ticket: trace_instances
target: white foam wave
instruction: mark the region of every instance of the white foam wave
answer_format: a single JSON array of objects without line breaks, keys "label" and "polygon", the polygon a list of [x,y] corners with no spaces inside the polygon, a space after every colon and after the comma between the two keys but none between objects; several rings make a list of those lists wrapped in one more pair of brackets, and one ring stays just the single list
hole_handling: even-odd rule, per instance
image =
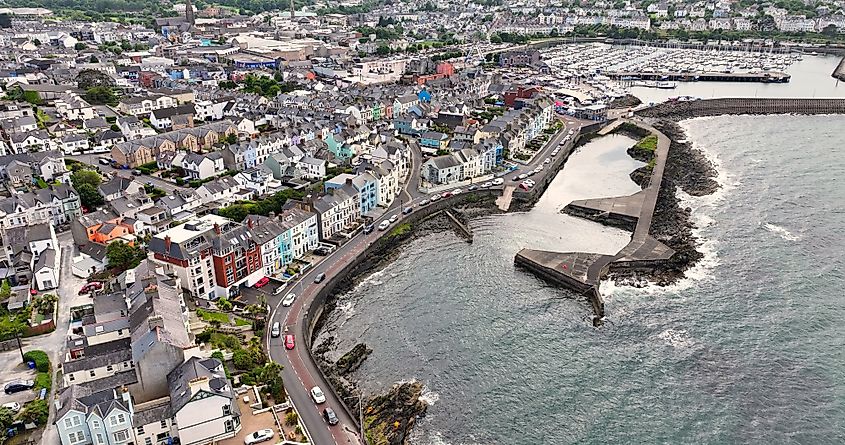
[{"label": "white foam wave", "polygon": [[761,227],[766,230],[777,235],[783,239],[787,241],[796,241],[800,238],[793,234],[785,228],[774,224],[768,223],[764,223]]},{"label": "white foam wave", "polygon": [[428,385],[424,385],[419,399],[424,402],[429,406],[433,406],[440,398],[439,394],[429,389]]},{"label": "white foam wave", "polygon": [[690,346],[695,343],[689,336],[686,330],[668,329],[658,334],[658,337],[664,341],[666,345],[676,348],[685,348]]}]

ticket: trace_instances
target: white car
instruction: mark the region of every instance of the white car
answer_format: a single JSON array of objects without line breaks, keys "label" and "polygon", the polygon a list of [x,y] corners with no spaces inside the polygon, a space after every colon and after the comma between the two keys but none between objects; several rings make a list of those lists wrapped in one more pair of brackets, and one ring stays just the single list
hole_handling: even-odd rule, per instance
[{"label": "white car", "polygon": [[20,404],[16,402],[8,402],[10,403],[6,403],[1,406],[0,407],[5,408],[15,413],[19,412],[21,408]]},{"label": "white car", "polygon": [[504,179],[502,178],[495,178],[492,182],[493,185],[496,186],[501,185],[504,183]]},{"label": "white car", "polygon": [[462,193],[462,190],[458,188],[459,189],[454,189],[451,193],[453,194],[451,195],[456,195]]},{"label": "white car", "polygon": [[271,429],[263,429],[254,432],[248,435],[244,439],[244,445],[251,445],[262,442],[270,440],[274,437],[274,431]]},{"label": "white car", "polygon": [[326,402],[326,398],[324,393],[322,391],[318,386],[316,386],[311,389],[310,393],[312,398],[316,404],[321,404]]},{"label": "white car", "polygon": [[288,307],[292,305],[296,297],[297,296],[293,293],[288,293],[282,301],[282,305],[286,307]]},{"label": "white car", "polygon": [[386,221],[383,221],[379,224],[378,229],[379,231],[383,231],[387,229],[390,225],[390,223],[388,220],[384,220]]}]

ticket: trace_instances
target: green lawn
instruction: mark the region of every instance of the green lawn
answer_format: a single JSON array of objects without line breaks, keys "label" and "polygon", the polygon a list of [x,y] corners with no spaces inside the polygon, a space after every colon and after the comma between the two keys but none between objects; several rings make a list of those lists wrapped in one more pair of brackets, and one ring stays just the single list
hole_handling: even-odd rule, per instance
[{"label": "green lawn", "polygon": [[210,323],[216,321],[221,324],[225,324],[229,323],[229,316],[223,313],[208,311],[201,309],[197,309],[197,316],[206,322]]}]

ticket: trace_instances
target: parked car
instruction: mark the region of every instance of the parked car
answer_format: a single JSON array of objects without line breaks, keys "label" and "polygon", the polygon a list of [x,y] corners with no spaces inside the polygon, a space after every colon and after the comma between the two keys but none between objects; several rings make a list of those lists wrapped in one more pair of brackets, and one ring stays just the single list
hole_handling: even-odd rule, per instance
[{"label": "parked car", "polygon": [[379,231],[383,231],[387,229],[389,227],[390,223],[388,220],[384,220],[386,221],[383,221],[379,224],[378,229]]},{"label": "parked car", "polygon": [[389,219],[389,223],[395,223],[398,219],[398,215],[392,215]]},{"label": "parked car", "polygon": [[267,276],[263,277],[256,282],[254,286],[256,288],[260,288],[268,284],[270,280]]},{"label": "parked car", "polygon": [[320,273],[315,277],[314,282],[315,284],[319,284],[320,283],[326,278],[326,274],[324,273]]},{"label": "parked car", "polygon": [[282,302],[282,305],[286,307],[290,307],[293,303],[296,297],[295,293],[290,293],[285,296],[285,297]]},{"label": "parked car", "polygon": [[14,380],[16,381],[8,382],[4,387],[4,392],[7,394],[11,394],[24,391],[31,390],[34,386],[34,380]]},{"label": "parked car", "polygon": [[412,207],[408,206],[410,207],[405,207],[402,211],[403,214],[409,214],[413,212],[413,207]]},{"label": "parked car", "polygon": [[370,224],[366,226],[365,226],[363,230],[364,235],[365,234],[369,234],[373,231],[375,227],[374,224]]},{"label": "parked car", "polygon": [[321,404],[326,402],[325,394],[322,391],[318,386],[314,386],[310,391],[311,396],[315,403],[317,404]]},{"label": "parked car", "polygon": [[10,402],[2,405],[0,405],[0,407],[5,408],[15,413],[19,412],[21,407],[19,403],[15,402]]},{"label": "parked car", "polygon": [[271,337],[273,338],[277,338],[281,335],[281,331],[280,324],[279,322],[274,322],[271,329]]},{"label": "parked car", "polygon": [[271,429],[263,429],[252,433],[248,435],[244,438],[244,445],[251,445],[262,442],[270,440],[274,437],[274,431]]},{"label": "parked car", "polygon": [[284,343],[286,350],[290,350],[294,349],[295,345],[295,339],[293,334],[286,334],[284,338]]},{"label": "parked car", "polygon": [[335,425],[339,422],[338,418],[335,413],[331,408],[325,408],[323,412],[323,415],[325,419],[329,425]]}]

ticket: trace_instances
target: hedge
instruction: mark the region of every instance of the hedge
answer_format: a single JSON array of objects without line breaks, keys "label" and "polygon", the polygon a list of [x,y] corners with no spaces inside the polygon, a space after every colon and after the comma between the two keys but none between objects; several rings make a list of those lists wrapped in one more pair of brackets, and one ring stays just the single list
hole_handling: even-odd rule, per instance
[{"label": "hedge", "polygon": [[36,370],[39,372],[45,372],[49,373],[51,368],[50,361],[48,355],[44,351],[38,350],[32,350],[25,353],[23,357],[25,362],[31,361],[35,363]]}]

